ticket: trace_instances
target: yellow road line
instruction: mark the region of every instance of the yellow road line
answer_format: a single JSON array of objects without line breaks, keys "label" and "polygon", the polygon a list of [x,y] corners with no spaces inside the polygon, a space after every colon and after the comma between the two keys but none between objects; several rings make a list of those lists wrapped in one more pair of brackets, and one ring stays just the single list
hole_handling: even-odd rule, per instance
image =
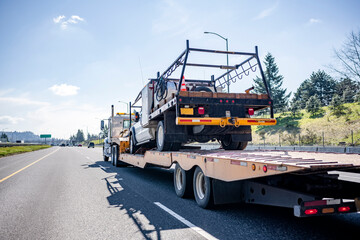
[{"label": "yellow road line", "polygon": [[26,166],[19,170],[0,180],[0,183],[4,181],[13,176],[29,167],[38,162],[51,155],[54,153],[59,150],[59,148],[54,151],[50,153],[35,161]]}]

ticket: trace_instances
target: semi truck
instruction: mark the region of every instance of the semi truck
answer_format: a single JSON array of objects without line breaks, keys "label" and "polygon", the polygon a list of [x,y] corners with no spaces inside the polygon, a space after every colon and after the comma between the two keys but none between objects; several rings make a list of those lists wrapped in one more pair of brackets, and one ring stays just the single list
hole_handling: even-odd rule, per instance
[{"label": "semi truck", "polygon": [[[271,125],[276,124],[273,114],[270,92],[263,94],[251,94],[248,88],[244,94],[235,94],[218,92],[221,88],[221,84],[229,84],[232,80],[231,74],[233,70],[237,79],[241,73],[234,71],[242,67],[242,75],[250,71],[240,64],[231,67],[227,66],[215,66],[226,70],[225,74],[220,75],[225,82],[220,83],[212,76],[210,82],[186,81],[190,86],[183,84],[184,72],[188,51],[193,51],[228,54],[241,53],[236,52],[189,48],[187,41],[187,48],[165,72],[156,79],[151,79],[130,107],[140,107],[140,111],[115,114],[112,105],[112,114],[108,121],[109,133],[104,142],[103,153],[104,161],[111,161],[114,166],[120,167],[133,166],[144,168],[151,166],[166,168],[173,168],[173,181],[175,194],[182,198],[193,197],[198,205],[203,208],[209,208],[215,204],[233,203],[238,202],[292,208],[295,217],[305,217],[360,212],[360,183],[343,180],[336,171],[360,172],[360,154],[323,153],[300,151],[286,151],[246,150],[243,143],[251,140],[251,132],[247,132],[251,125]],[[220,142],[220,149],[204,150],[184,143],[209,141],[214,138]],[[169,80],[167,72],[182,65],[183,69],[177,82]],[[171,96],[156,100],[156,92],[160,91],[158,86],[161,81],[168,86],[162,90]],[[254,118],[252,112],[265,109],[270,109],[270,118]],[[262,69],[256,52],[242,62],[254,68],[255,64],[248,62],[250,58],[257,60],[257,67]],[[143,101],[141,106],[134,105],[142,98],[153,100],[151,104],[147,101]],[[169,88],[174,82],[177,90],[172,92]],[[211,92],[207,90],[195,91],[201,87],[211,88]],[[141,134],[144,139],[147,134],[147,139],[140,142]],[[202,108],[207,109],[207,114],[203,114]],[[185,91],[181,92],[181,85]],[[148,96],[152,94],[154,98]]]}]

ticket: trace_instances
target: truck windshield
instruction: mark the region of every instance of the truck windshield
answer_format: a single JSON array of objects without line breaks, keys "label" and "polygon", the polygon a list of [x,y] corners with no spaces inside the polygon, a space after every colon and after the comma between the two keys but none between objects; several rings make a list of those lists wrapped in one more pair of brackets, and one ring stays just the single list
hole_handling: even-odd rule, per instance
[{"label": "truck windshield", "polygon": [[130,127],[130,121],[128,120],[124,120],[123,123],[123,128],[125,129]]}]

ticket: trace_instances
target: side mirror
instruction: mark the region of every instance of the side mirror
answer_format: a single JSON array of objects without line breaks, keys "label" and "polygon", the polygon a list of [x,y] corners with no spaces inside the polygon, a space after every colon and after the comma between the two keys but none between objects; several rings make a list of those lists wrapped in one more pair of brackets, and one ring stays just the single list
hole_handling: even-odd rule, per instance
[{"label": "side mirror", "polygon": [[135,112],[135,122],[138,122],[140,118],[139,112]]},{"label": "side mirror", "polygon": [[104,120],[101,120],[101,130],[105,129],[104,128]]}]

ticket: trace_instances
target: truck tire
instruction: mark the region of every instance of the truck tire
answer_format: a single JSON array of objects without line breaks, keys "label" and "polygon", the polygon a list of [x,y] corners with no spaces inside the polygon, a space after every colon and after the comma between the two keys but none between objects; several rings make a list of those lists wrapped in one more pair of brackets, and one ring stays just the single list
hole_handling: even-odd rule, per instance
[{"label": "truck tire", "polygon": [[225,136],[221,141],[221,145],[223,149],[228,150],[235,150],[239,149],[240,142],[236,142],[232,141],[232,139],[231,135],[225,135]]},{"label": "truck tire", "polygon": [[116,166],[117,156],[116,146],[112,146],[112,161],[111,162],[113,166]]},{"label": "truck tire", "polygon": [[138,149],[138,147],[136,145],[134,137],[134,134],[132,134],[130,135],[130,139],[129,148],[130,154],[135,154]]},{"label": "truck tire", "polygon": [[240,142],[239,144],[239,148],[237,149],[242,150],[243,150],[247,147],[248,143],[247,141],[243,141],[245,142]]},{"label": "truck tire", "polygon": [[203,172],[200,167],[196,167],[193,178],[193,190],[196,202],[197,202],[198,206],[202,207],[203,208],[210,208],[213,204],[212,191],[211,184],[211,180],[209,177],[205,176]]},{"label": "truck tire", "polygon": [[128,164],[120,160],[119,159],[119,147],[120,146],[116,145],[114,147],[114,158],[113,165],[117,167],[126,167],[127,165]]},{"label": "truck tire", "polygon": [[157,150],[160,151],[170,151],[173,144],[171,143],[173,142],[166,142],[165,139],[165,134],[164,123],[163,121],[159,121],[157,128],[156,135],[156,140]]},{"label": "truck tire", "polygon": [[188,171],[183,170],[178,163],[176,163],[174,173],[173,179],[174,181],[174,185],[175,191],[177,196],[181,198],[191,197],[193,195],[192,180],[193,171],[190,170]]},{"label": "truck tire", "polygon": [[105,162],[109,161],[109,157],[105,155],[105,151],[103,146],[103,159]]},{"label": "truck tire", "polygon": [[201,86],[197,87],[193,90],[195,91],[202,92],[212,92],[212,90],[207,87]]},{"label": "truck tire", "polygon": [[182,145],[182,143],[180,143],[174,142],[173,144],[172,142],[171,151],[179,151]]}]

